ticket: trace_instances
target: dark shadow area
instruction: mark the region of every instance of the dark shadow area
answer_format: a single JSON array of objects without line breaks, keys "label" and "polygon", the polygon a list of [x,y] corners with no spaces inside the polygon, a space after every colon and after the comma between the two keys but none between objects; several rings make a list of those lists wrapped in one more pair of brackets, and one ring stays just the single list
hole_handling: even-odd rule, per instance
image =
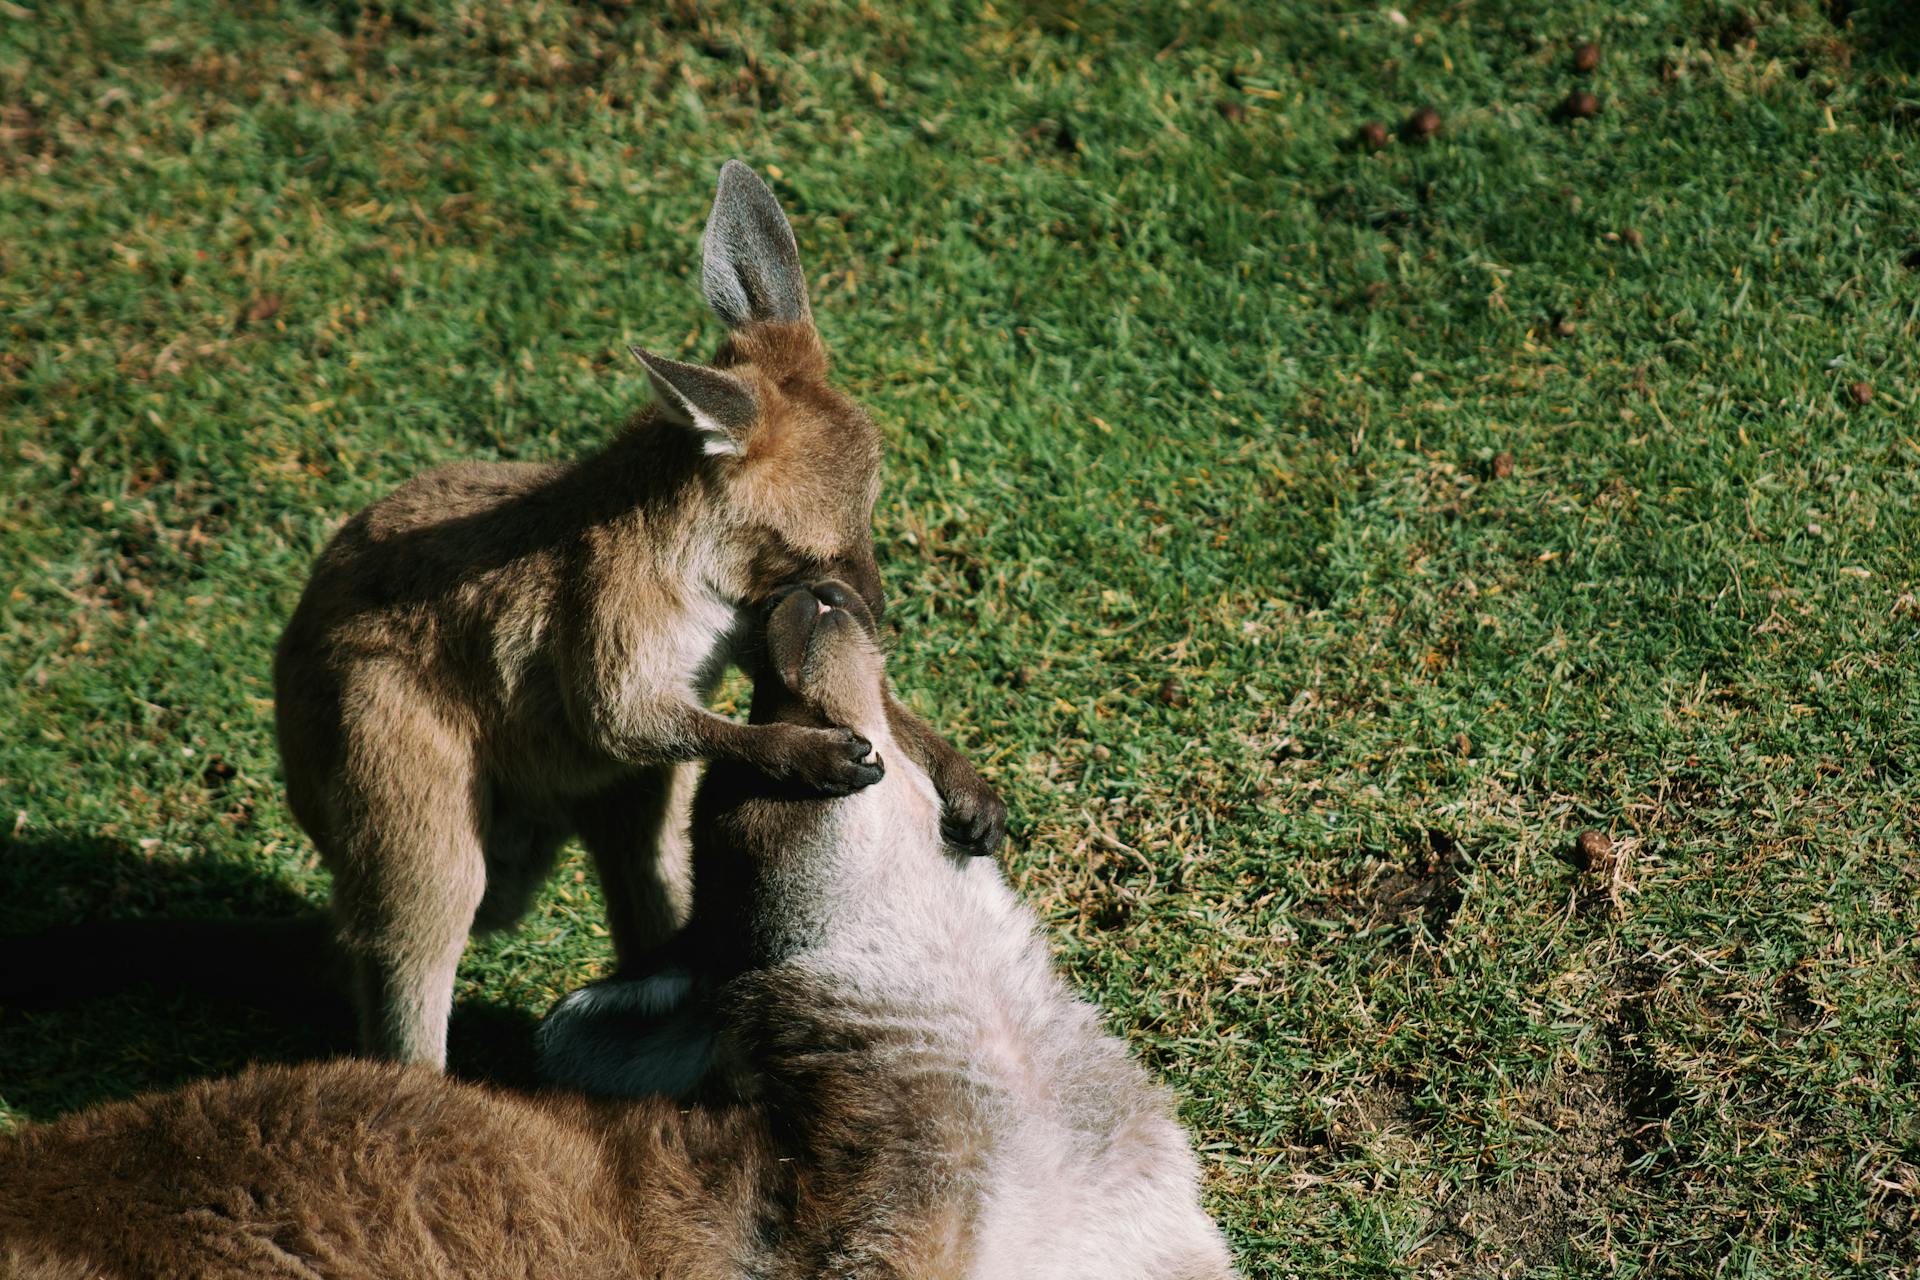
[{"label": "dark shadow area", "polygon": [[1910,0],[1872,0],[1857,4],[1850,0],[1828,0],[1828,13],[1838,29],[1849,34],[1865,63],[1882,65],[1883,70],[1913,71],[1920,68],[1920,6],[1913,5]]},{"label": "dark shadow area", "polygon": [[1386,947],[1398,953],[1413,949],[1417,938],[1435,945],[1445,938],[1465,898],[1465,879],[1475,864],[1475,854],[1461,847],[1450,833],[1437,829],[1413,828],[1398,833],[1401,848],[1369,850],[1361,869],[1337,889],[1326,920],[1343,928],[1359,930],[1356,936],[1377,936]]},{"label": "dark shadow area", "polygon": [[1622,1147],[1626,1163],[1639,1166],[1650,1177],[1662,1177],[1685,1164],[1672,1145],[1668,1125],[1680,1106],[1680,1079],[1654,1057],[1651,1041],[1651,1007],[1661,985],[1660,975],[1646,963],[1629,964],[1614,982],[1618,1002],[1616,1014],[1605,1029],[1608,1046],[1615,1065],[1618,1101],[1624,1113]]},{"label": "dark shadow area", "polygon": [[[98,1102],[238,1070],[252,1062],[306,1062],[352,1052],[354,1021],[325,915],[303,896],[253,869],[207,857],[190,860],[151,857],[133,845],[106,838],[0,840],[0,1098],[19,1112],[41,1120]],[[531,1086],[534,1017],[522,1011],[470,1000],[456,1008],[450,1029],[450,1070],[458,1076],[512,1088]]]},{"label": "dark shadow area", "polygon": [[531,1090],[537,1086],[535,1071],[535,1031],[539,1018],[523,1010],[487,1001],[471,1000],[456,1003],[449,1026],[448,1069],[451,1075],[462,1080],[516,1090]]}]

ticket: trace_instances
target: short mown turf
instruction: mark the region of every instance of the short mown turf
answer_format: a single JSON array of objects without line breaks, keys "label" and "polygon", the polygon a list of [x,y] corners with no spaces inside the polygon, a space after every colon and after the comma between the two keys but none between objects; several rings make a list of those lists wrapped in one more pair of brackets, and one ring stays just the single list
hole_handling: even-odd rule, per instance
[{"label": "short mown turf", "polygon": [[[1180,1096],[1206,1160],[1209,1197],[1250,1275],[1888,1275],[1920,1264],[1920,604],[1920,38],[1902,0],[1485,4],[874,4],[94,3],[0,0],[0,931],[104,915],[286,914],[323,901],[324,878],[282,803],[271,731],[269,653],[315,553],[342,518],[414,471],[452,458],[567,458],[600,443],[646,394],[624,344],[700,357],[719,330],[698,304],[696,242],[719,163],[737,154],[767,173],[793,219],[839,375],[883,423],[891,455],[875,533],[893,602],[897,682],[1007,793],[1017,819],[1007,863],[1075,980]],[[62,1011],[0,1013],[0,1113],[16,1122],[327,1042],[288,1020],[138,993]],[[552,999],[606,962],[593,880],[572,854],[525,928],[472,947],[462,973],[456,1066],[486,1071]],[[1428,103],[1439,132],[1395,136]]]}]

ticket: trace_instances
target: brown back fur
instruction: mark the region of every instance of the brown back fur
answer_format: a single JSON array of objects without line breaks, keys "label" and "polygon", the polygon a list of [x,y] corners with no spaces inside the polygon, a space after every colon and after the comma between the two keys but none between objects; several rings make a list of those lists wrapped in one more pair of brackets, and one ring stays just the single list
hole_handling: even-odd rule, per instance
[{"label": "brown back fur", "polygon": [[955,1109],[941,1082],[880,1081],[800,1030],[794,1081],[777,1113],[756,1102],[689,1107],[659,1099],[596,1104],[562,1092],[525,1098],[449,1080],[425,1069],[359,1061],[255,1069],[238,1077],[101,1107],[0,1140],[0,1277],[79,1274],[136,1277],[380,1276],[392,1278],[526,1276],[810,1277],[825,1274],[960,1275],[967,1249],[960,1212],[965,1153],[930,1148],[921,1116]]}]

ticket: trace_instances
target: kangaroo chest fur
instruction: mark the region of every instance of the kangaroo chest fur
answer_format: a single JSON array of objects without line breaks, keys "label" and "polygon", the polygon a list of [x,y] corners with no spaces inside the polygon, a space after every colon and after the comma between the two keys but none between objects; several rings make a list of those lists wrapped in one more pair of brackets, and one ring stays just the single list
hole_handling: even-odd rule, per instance
[{"label": "kangaroo chest fur", "polygon": [[[597,556],[591,542],[573,576],[584,585],[569,599],[558,600],[555,618],[529,644],[500,646],[502,661],[490,678],[495,713],[482,716],[484,764],[497,783],[521,799],[564,798],[594,790],[634,768],[605,749],[605,737],[656,741],[670,754],[676,730],[672,714],[681,706],[707,701],[728,664],[736,658],[749,621],[746,609],[713,581],[723,571],[712,548],[687,548],[649,561],[625,554]],[[594,691],[582,696],[582,681]]]},{"label": "kangaroo chest fur", "polygon": [[594,740],[594,729],[616,725],[625,735],[670,737],[672,709],[706,697],[735,653],[745,614],[715,580],[733,572],[724,542],[701,544],[698,512],[675,512],[669,519],[625,512],[594,522],[573,508],[580,469],[504,464],[459,464],[423,474],[348,523],[326,550],[282,643],[283,697],[295,712],[307,700],[347,710],[374,702],[385,715],[410,715],[472,742],[473,762],[495,787],[525,802],[584,794],[631,770]]},{"label": "kangaroo chest fur", "polygon": [[1036,922],[986,859],[955,866],[937,854],[925,781],[903,770],[839,806],[831,868],[810,903],[832,919],[788,964],[839,991],[852,1013],[837,1035],[863,1028],[903,1096],[928,1096],[927,1079],[947,1081],[917,1118],[926,1169],[946,1169],[956,1188],[971,1189],[966,1275],[983,1277],[1226,1275],[1226,1252],[1196,1196],[1198,1168],[1166,1094],[1100,1025],[1097,1012],[1054,974]]}]

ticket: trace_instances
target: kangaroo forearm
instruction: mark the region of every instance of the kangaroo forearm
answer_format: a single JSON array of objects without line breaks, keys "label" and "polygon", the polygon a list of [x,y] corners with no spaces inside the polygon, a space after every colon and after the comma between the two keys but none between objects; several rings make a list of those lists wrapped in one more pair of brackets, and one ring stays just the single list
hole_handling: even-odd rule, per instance
[{"label": "kangaroo forearm", "polygon": [[744,724],[699,707],[688,707],[675,726],[675,737],[689,753],[688,758],[741,762],[765,769],[775,764],[787,739],[784,730],[786,726]]},{"label": "kangaroo forearm", "polygon": [[888,692],[887,715],[891,732],[898,745],[928,776],[943,797],[963,785],[980,781],[978,773],[967,759],[926,721]]},{"label": "kangaroo forearm", "polygon": [[624,758],[656,763],[699,759],[743,764],[779,782],[796,784],[819,794],[842,794],[872,784],[882,776],[884,769],[867,740],[847,729],[805,727],[788,723],[744,724],[715,714],[697,705],[687,704],[677,709],[671,721],[662,725],[657,740],[633,743]]},{"label": "kangaroo forearm", "polygon": [[589,736],[600,751],[620,763],[640,767],[672,764],[700,760],[735,760],[758,764],[768,745],[761,740],[760,726],[743,725],[690,702],[669,702],[646,711],[617,718],[599,716]]},{"label": "kangaroo forearm", "polygon": [[927,773],[942,801],[942,829],[950,843],[974,855],[990,855],[1005,837],[1007,814],[1005,803],[968,760],[928,724],[888,693],[887,709],[890,728],[897,745]]}]

